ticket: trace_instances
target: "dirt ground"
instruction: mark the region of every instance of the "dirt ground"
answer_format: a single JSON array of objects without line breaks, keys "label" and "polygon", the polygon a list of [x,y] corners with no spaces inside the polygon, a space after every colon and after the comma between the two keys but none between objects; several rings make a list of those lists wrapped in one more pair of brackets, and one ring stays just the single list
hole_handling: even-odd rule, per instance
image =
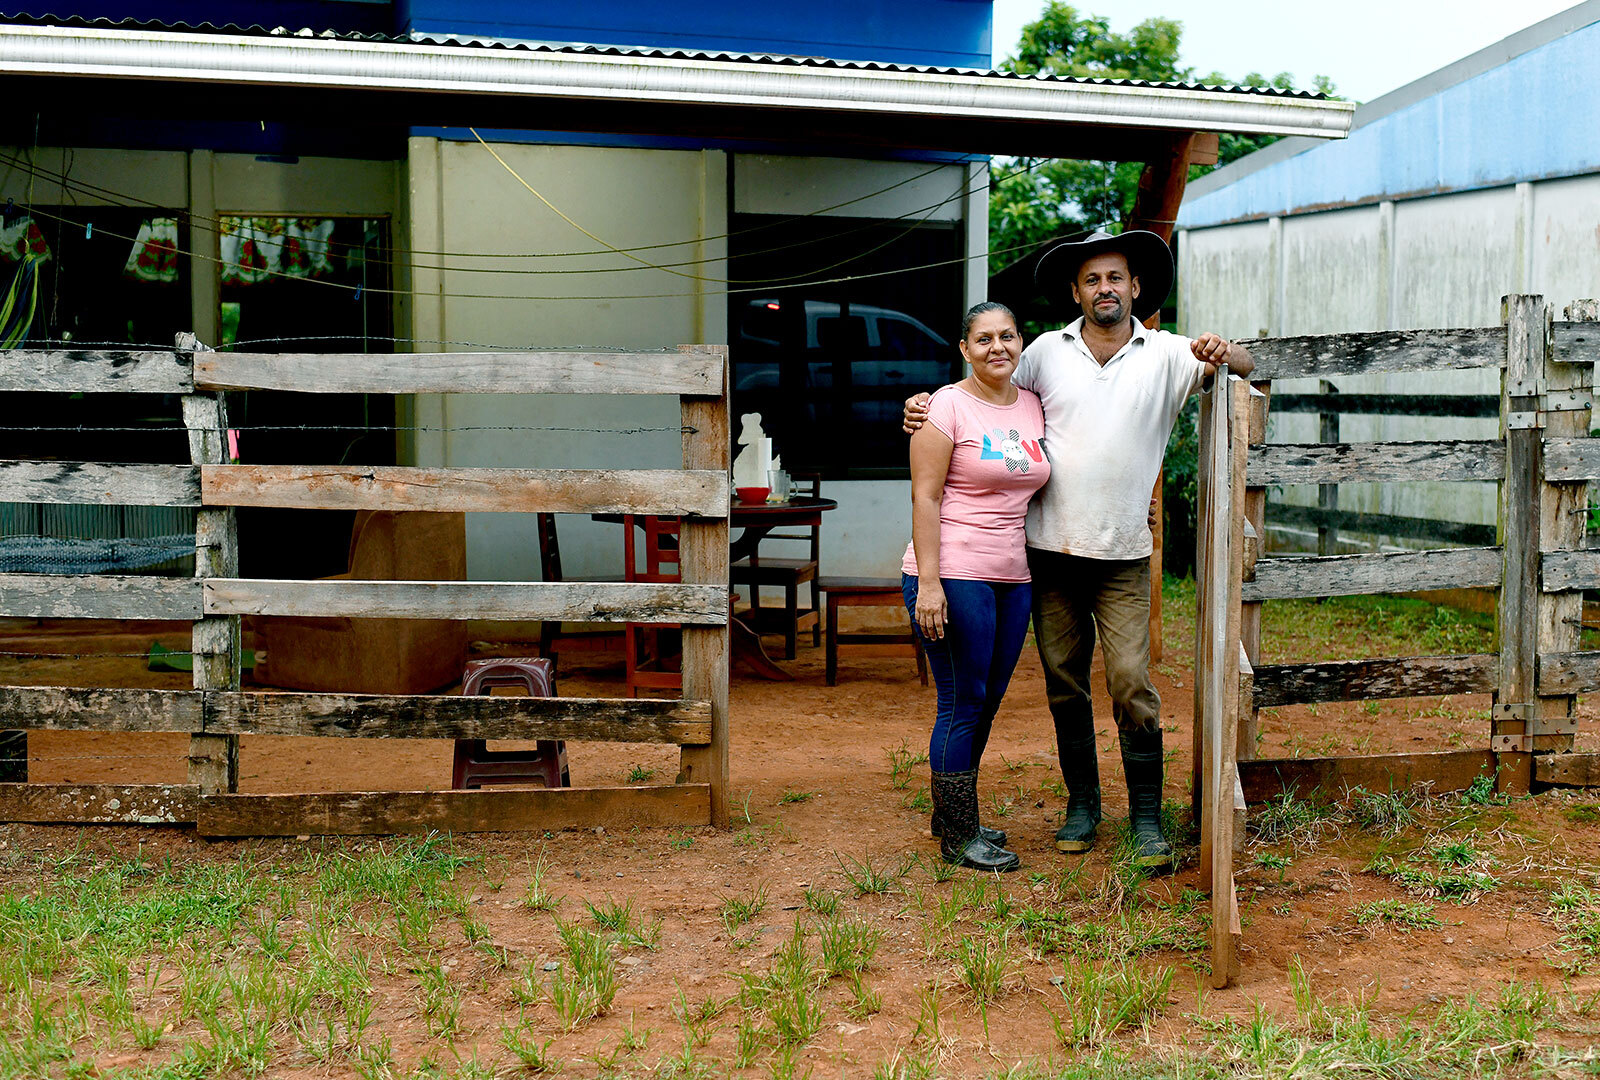
[{"label": "dirt ground", "polygon": [[[934,1044],[940,1076],[989,1075],[1020,1061],[1072,1058],[1056,1034],[1063,955],[1048,949],[1021,949],[987,1013],[962,993],[952,944],[933,942],[925,928],[927,905],[952,888],[925,870],[936,855],[922,798],[925,764],[897,789],[890,758],[902,747],[924,753],[935,699],[907,657],[843,656],[838,687],[824,686],[822,650],[803,647],[789,683],[764,682],[737,671],[730,696],[735,828],[459,837],[456,848],[483,858],[460,878],[493,943],[515,957],[542,961],[560,951],[552,916],[517,903],[541,856],[565,918],[583,913],[582,901],[629,900],[663,925],[659,948],[628,958],[611,1010],[569,1032],[535,1012],[537,1030],[572,1076],[605,1072],[587,1059],[620,1042],[625,1025],[654,1029],[651,1059],[680,1047],[674,999],[735,995],[740,973],[763,969],[806,911],[806,891],[839,891],[845,908],[884,932],[868,976],[883,1005],[860,1016],[837,979],[820,991],[827,1020],[792,1064],[825,1075],[857,1076],[931,1044],[924,1020],[931,991],[945,1020]],[[1381,1016],[1399,1017],[1523,980],[1586,995],[1600,988],[1594,973],[1565,963],[1548,891],[1558,879],[1595,884],[1600,855],[1594,796],[1557,792],[1482,810],[1472,824],[1504,885],[1466,904],[1436,902],[1437,926],[1357,920],[1362,906],[1414,897],[1393,877],[1363,869],[1389,847],[1380,835],[1337,824],[1271,845],[1255,840],[1238,859],[1244,934],[1242,974],[1235,988],[1201,992],[1203,918],[1189,916],[1187,936],[1133,950],[1139,962],[1176,968],[1166,1004],[1132,1040],[1155,1054],[1178,1053],[1225,1018],[1296,1014],[1290,968],[1297,961],[1320,996],[1368,1001]],[[1088,902],[1116,916],[1113,826],[1127,812],[1115,735],[1097,666],[1096,704],[1108,821],[1079,878],[1051,841],[1063,803],[1039,664],[1029,645],[1016,674],[985,759],[980,791],[988,822],[1007,829],[1023,870],[1000,883],[1016,904],[1042,904],[1071,880],[1089,883]],[[1488,697],[1281,709],[1263,718],[1262,755],[1402,751],[1483,745]],[[450,746],[441,742],[259,738],[242,741],[241,791],[436,789],[449,784]],[[182,861],[295,860],[309,850],[363,852],[377,840],[205,843],[185,830],[0,826],[0,892],[30,889],[27,857],[70,849]],[[39,782],[182,782],[185,736],[37,733],[30,738],[31,778]],[[1187,617],[1169,614],[1167,659],[1155,668],[1170,759],[1166,797],[1187,805],[1192,707]],[[677,764],[674,747],[572,743],[568,748],[574,785],[670,780]],[[469,996],[457,1038],[493,1057],[509,998],[467,940],[447,939],[439,952],[483,987]],[[185,688],[188,673],[150,673],[132,656],[74,662],[71,682]],[[12,623],[5,650],[143,652],[150,634],[42,639]],[[417,1009],[398,996],[378,1011],[399,1063],[427,1058],[431,1041]],[[1141,885],[1156,914],[1194,909],[1198,879],[1191,847],[1179,872]],[[615,695],[621,668],[605,658],[577,658],[561,680],[563,695]],[[0,659],[0,683],[61,683],[62,660]],[[904,872],[901,888],[854,895],[846,859]],[[766,907],[736,934],[723,919],[724,902],[766,889]],[[102,1068],[164,1061],[174,1035],[150,1051],[105,1051]],[[723,1023],[702,1054],[725,1065],[735,1057],[733,1024]],[[346,1075],[284,1055],[270,1075]],[[1575,1022],[1546,1037],[1579,1047],[1591,1029]],[[1595,741],[1596,715],[1583,707],[1580,746]],[[182,635],[166,634],[162,643],[182,649]]]}]

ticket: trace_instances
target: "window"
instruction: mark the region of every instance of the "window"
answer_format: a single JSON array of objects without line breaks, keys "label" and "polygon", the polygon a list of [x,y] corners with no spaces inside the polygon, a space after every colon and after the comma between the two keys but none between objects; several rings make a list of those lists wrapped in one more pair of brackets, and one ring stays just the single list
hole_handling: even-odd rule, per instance
[{"label": "window", "polygon": [[[732,215],[729,275],[738,291],[730,296],[731,406],[735,415],[757,411],[788,472],[819,472],[831,479],[903,478],[908,475],[906,438],[900,431],[901,404],[909,394],[936,388],[960,377],[963,366],[955,340],[962,308],[961,230],[948,223],[839,218],[792,219],[765,215]],[[790,284],[798,279],[829,283]]]}]

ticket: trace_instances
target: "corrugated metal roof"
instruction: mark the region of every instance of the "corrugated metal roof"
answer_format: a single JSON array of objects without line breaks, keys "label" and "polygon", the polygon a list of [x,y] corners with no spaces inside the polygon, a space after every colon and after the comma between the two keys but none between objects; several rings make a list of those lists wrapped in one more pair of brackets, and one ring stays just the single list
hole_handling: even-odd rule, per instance
[{"label": "corrugated metal roof", "polygon": [[269,28],[259,25],[170,22],[157,20],[90,18],[41,14],[0,12],[0,24],[119,30],[354,41],[402,45],[521,51],[536,53],[731,63],[745,63],[875,72],[939,74],[1014,81],[1172,89],[1307,100],[1326,100],[1322,93],[1274,88],[1049,75],[1029,75],[1000,70],[926,66],[765,53],[737,53],[578,43],[547,42],[437,34],[393,35],[309,28]]}]

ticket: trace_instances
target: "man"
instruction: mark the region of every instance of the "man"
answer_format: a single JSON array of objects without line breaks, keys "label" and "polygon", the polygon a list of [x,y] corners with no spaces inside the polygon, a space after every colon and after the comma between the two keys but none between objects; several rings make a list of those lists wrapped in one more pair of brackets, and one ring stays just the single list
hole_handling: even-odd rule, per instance
[{"label": "man", "polygon": [[[1150,678],[1149,606],[1152,541],[1146,508],[1173,425],[1185,402],[1224,366],[1243,376],[1255,367],[1248,351],[1209,332],[1192,339],[1145,327],[1141,321],[1160,309],[1174,279],[1171,252],[1154,232],[1134,231],[1115,236],[1097,231],[1081,241],[1058,244],[1046,252],[1036,268],[1036,282],[1051,296],[1069,293],[1083,317],[1034,341],[1023,353],[1012,382],[1040,395],[1045,415],[1045,445],[1054,466],[1051,478],[1029,508],[1026,524],[1035,629],[1069,802],[1055,845],[1065,853],[1089,851],[1101,816],[1099,777],[1089,678],[1096,633],[1100,637],[1129,794],[1136,863],[1155,870],[1172,867],[1172,849],[1161,832],[1162,744],[1159,698]],[[906,402],[906,430],[921,426],[928,395]]]}]

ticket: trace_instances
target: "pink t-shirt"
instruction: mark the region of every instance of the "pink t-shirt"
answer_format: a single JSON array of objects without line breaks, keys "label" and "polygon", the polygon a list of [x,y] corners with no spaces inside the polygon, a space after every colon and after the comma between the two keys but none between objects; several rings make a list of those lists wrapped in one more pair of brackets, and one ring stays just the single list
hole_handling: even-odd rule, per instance
[{"label": "pink t-shirt", "polygon": [[[1031,580],[1026,559],[1024,522],[1029,500],[1047,481],[1052,469],[1043,444],[1044,420],[1039,398],[1032,392],[1018,389],[1017,401],[1007,407],[990,404],[953,385],[939,389],[930,399],[928,422],[955,442],[940,508],[940,578],[1013,582]],[[909,544],[902,565],[903,573],[918,574],[914,548]]]}]

